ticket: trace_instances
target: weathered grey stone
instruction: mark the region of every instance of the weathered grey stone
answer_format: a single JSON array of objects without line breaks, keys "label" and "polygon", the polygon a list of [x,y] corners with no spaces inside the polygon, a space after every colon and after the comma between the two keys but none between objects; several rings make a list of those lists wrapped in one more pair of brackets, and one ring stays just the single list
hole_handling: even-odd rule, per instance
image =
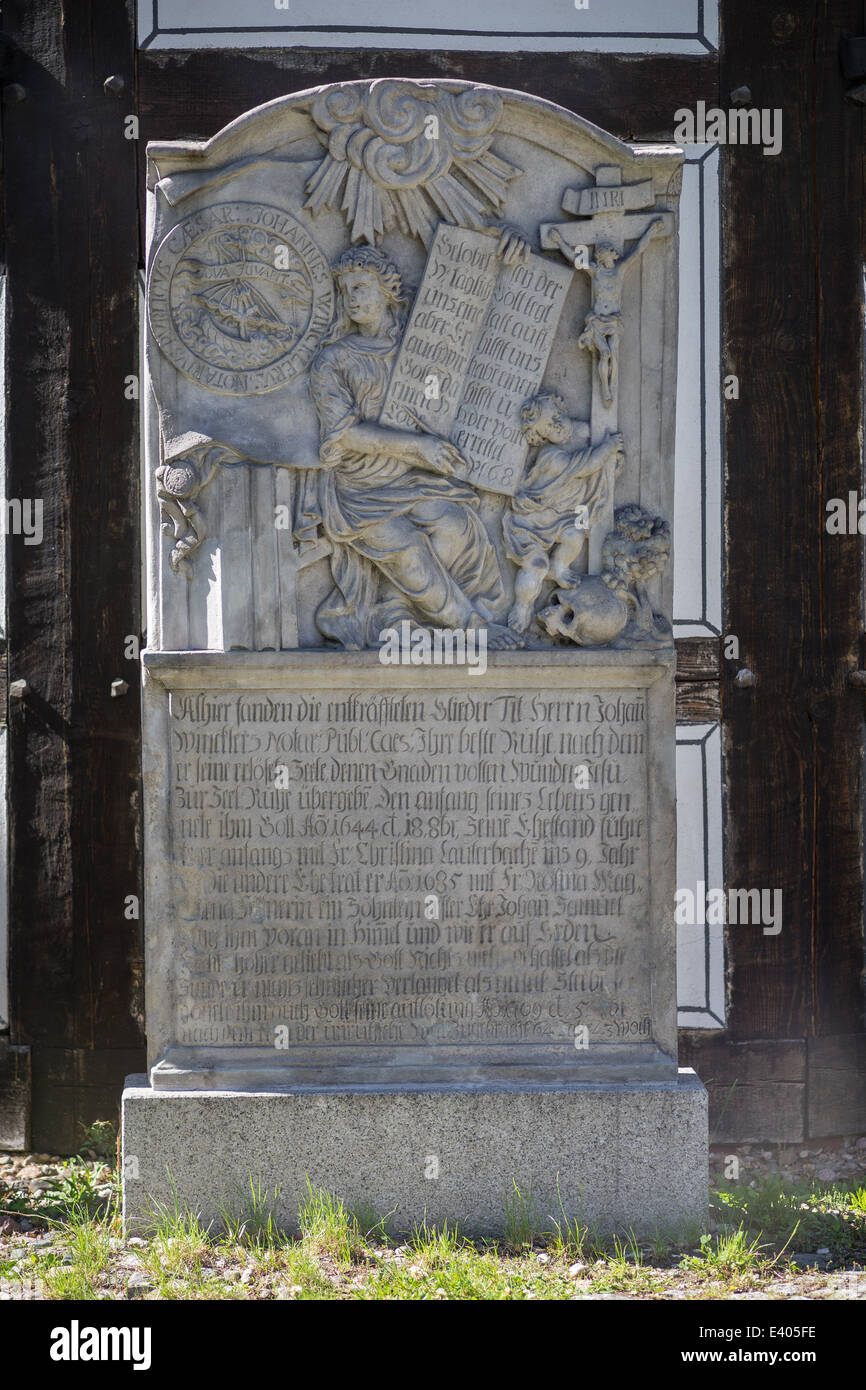
[{"label": "weathered grey stone", "polygon": [[504,1189],[533,1182],[546,1216],[559,1182],[570,1213],[609,1226],[668,1224],[705,1210],[706,1097],[693,1074],[677,1082],[674,932],[674,665],[669,572],[677,306],[676,235],[681,153],[671,146],[631,146],[537,98],[468,83],[386,80],[314,89],[251,111],[206,143],[149,146],[147,401],[148,647],[143,654],[146,976],[149,1083],[125,1094],[126,1212],[138,1222],[150,1198],[167,1198],[167,1166],[184,1198],[211,1215],[233,1184],[283,1182],[288,1223],[306,1178],[405,1220],[465,1218],[474,1229],[501,1230]]},{"label": "weathered grey stone", "polygon": [[676,1073],[672,822],[652,809],[673,804],[673,708],[670,660],[627,651],[496,652],[481,676],[453,667],[383,666],[375,653],[209,654],[190,662],[167,653],[146,655],[147,1018],[153,1085],[162,1087],[264,1087],[360,1080],[385,1084],[443,1080],[663,1079]]},{"label": "weathered grey stone", "polygon": [[243,1212],[251,1174],[272,1202],[278,1188],[275,1215],[283,1228],[296,1231],[298,1208],[310,1184],[339,1196],[350,1207],[372,1208],[394,1233],[409,1232],[415,1223],[463,1222],[468,1233],[506,1235],[508,1202],[519,1208],[514,1189],[516,1183],[541,1234],[565,1214],[602,1232],[676,1230],[707,1217],[706,1091],[690,1069],[681,1069],[678,1080],[651,1085],[576,1085],[551,1091],[510,1088],[471,1093],[459,1090],[319,1090],[287,1094],[153,1091],[144,1076],[128,1078],[123,1103],[124,1169],[139,1175],[123,1185],[126,1229],[146,1229],[155,1202],[173,1208],[175,1198],[220,1228],[220,1207]]}]

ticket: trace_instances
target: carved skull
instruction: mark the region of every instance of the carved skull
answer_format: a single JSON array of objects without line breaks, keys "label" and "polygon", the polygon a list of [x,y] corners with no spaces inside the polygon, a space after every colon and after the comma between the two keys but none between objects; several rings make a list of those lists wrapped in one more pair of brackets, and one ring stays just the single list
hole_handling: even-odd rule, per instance
[{"label": "carved skull", "polygon": [[574,588],[565,591],[559,590],[552,595],[550,604],[537,615],[549,635],[561,637],[583,646],[606,646],[622,634],[629,621],[630,609],[625,600],[611,590],[598,575],[580,577]]}]

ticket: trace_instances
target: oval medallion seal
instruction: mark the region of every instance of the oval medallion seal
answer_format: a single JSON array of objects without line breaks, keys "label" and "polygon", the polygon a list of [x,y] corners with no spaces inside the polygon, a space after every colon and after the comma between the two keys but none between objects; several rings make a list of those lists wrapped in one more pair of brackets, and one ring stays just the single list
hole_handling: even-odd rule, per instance
[{"label": "oval medallion seal", "polygon": [[148,285],[148,313],[154,338],[174,366],[200,385],[214,391],[240,395],[269,391],[290,381],[307,367],[333,314],[333,282],[327,262],[316,243],[296,218],[278,208],[256,203],[232,202],[215,205],[183,220],[164,237],[153,258]]}]

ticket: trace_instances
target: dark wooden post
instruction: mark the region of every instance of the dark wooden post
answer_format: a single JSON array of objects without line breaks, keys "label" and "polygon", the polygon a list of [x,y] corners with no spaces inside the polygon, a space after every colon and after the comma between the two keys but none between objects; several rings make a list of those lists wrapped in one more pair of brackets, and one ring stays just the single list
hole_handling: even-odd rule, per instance
[{"label": "dark wooden post", "polygon": [[[125,637],[140,633],[137,400],[128,398],[128,377],[138,373],[136,141],[125,139],[124,116],[135,112],[133,7],[124,0],[82,0],[74,5],[37,0],[3,8],[3,31],[18,53],[15,76],[24,98],[2,108],[8,300],[7,496],[44,500],[43,544],[26,547],[19,536],[8,539],[10,676],[28,682],[26,698],[13,702],[10,730],[10,926],[11,1042],[32,1049],[32,1146],[67,1152],[80,1146],[84,1126],[97,1117],[114,1118],[123,1072],[141,1066],[141,922],[124,916],[125,898],[140,895],[138,663],[124,657]],[[128,696],[111,698],[114,678],[129,682]],[[103,86],[112,75],[124,79],[119,93]]]},{"label": "dark wooden post", "polygon": [[[765,936],[759,927],[733,926],[728,929],[729,1007],[726,1036],[690,1035],[686,1053],[712,1091],[719,1137],[794,1140],[866,1129],[866,1045],[863,978],[863,810],[864,696],[846,682],[849,670],[863,665],[863,538],[826,533],[826,502],[862,489],[860,431],[863,405],[863,287],[864,107],[848,100],[839,64],[839,38],[862,33],[863,5],[845,0],[826,6],[762,6],[747,0],[723,0],[722,105],[733,88],[749,86],[752,105],[783,112],[783,148],[770,158],[752,145],[724,150],[724,371],[739,376],[740,399],[726,403],[727,631],[740,640],[740,662],[728,662],[723,694],[726,783],[727,879],[729,887],[782,889],[784,922],[778,936]],[[756,673],[754,688],[736,688],[731,679],[740,664]]]}]

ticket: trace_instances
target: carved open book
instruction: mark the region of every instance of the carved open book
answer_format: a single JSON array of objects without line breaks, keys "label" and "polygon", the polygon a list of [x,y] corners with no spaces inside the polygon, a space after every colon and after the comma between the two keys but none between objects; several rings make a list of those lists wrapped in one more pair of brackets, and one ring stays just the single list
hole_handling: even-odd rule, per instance
[{"label": "carved open book", "polygon": [[498,232],[492,235],[439,223],[380,416],[381,424],[425,429],[449,439],[460,449],[468,467],[457,474],[477,487],[512,496],[519,485],[528,447],[520,426],[520,406],[538,390],[548,362],[563,304],[574,273],[569,267],[531,253],[523,263],[506,265],[497,254]]}]

